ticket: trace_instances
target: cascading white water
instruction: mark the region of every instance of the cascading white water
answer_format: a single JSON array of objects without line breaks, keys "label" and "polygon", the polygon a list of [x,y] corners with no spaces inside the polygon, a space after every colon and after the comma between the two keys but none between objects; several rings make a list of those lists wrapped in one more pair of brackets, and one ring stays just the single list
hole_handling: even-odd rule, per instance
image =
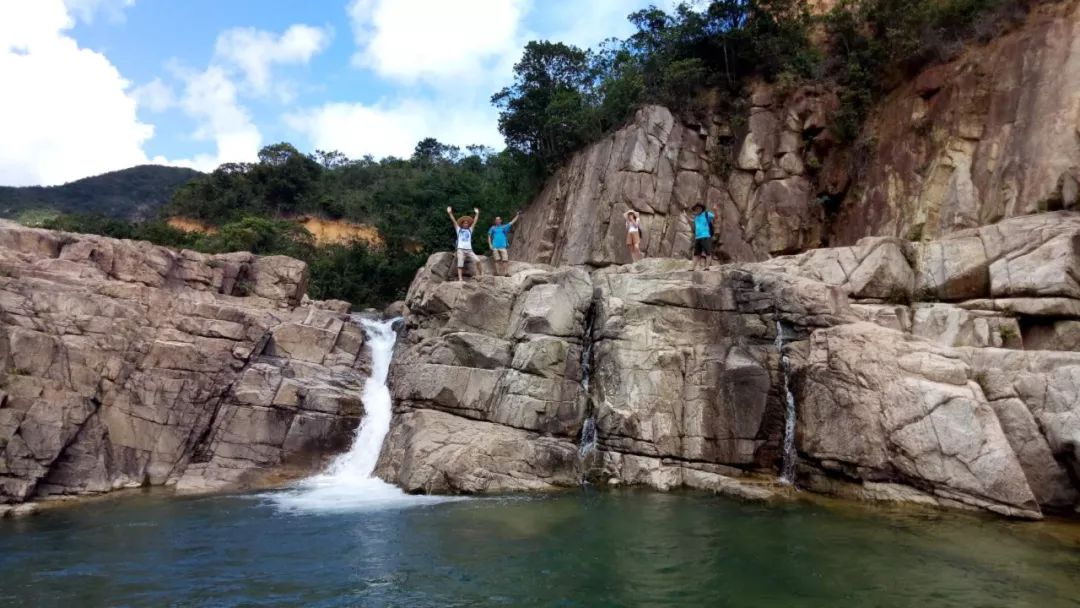
[{"label": "cascading white water", "polygon": [[397,335],[392,326],[400,319],[381,321],[354,317],[364,328],[371,354],[372,374],[366,381],[362,395],[365,414],[350,450],[336,458],[323,473],[307,479],[288,490],[273,494],[272,498],[282,507],[291,510],[309,511],[364,510],[404,507],[453,500],[449,497],[420,496],[410,495],[373,475],[384,439],[389,432],[392,414],[392,400],[386,381]]},{"label": "cascading white water", "polygon": [[366,333],[371,354],[372,374],[365,383],[362,398],[365,408],[365,415],[350,450],[333,461],[326,474],[332,478],[348,480],[354,478],[367,479],[372,477],[384,440],[389,431],[392,414],[392,402],[387,382],[387,378],[396,338],[393,324],[399,320],[377,321],[360,318],[360,322]]},{"label": "cascading white water", "polygon": [[782,322],[777,318],[776,323],[776,337],[775,344],[780,356],[780,361],[782,377],[782,387],[786,405],[785,418],[785,429],[782,449],[781,482],[794,486],[797,455],[795,444],[796,418],[797,414],[795,398],[790,389],[789,373],[789,359],[783,351],[784,341],[784,332]]}]

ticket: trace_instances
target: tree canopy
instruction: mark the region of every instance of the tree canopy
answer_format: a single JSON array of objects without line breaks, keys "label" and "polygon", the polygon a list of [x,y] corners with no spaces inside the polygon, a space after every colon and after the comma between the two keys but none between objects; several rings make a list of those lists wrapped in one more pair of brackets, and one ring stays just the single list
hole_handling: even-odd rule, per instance
[{"label": "tree canopy", "polygon": [[[344,298],[359,306],[382,305],[403,295],[412,276],[430,253],[454,246],[444,207],[483,209],[482,223],[522,208],[548,175],[579,149],[624,123],[642,103],[660,103],[680,112],[694,111],[702,93],[709,92],[712,104],[729,102],[732,111],[751,79],[824,82],[838,90],[842,103],[832,126],[842,140],[855,138],[872,103],[903,79],[929,63],[950,57],[966,39],[991,37],[1023,15],[1030,0],[842,0],[826,15],[811,15],[804,0],[715,0],[679,5],[669,12],[651,6],[628,16],[636,31],[624,40],[611,39],[591,50],[555,41],[530,41],[514,68],[512,83],[492,96],[507,147],[499,152],[478,146],[456,147],[427,137],[419,142],[409,158],[351,159],[336,150],[305,154],[284,141],[261,149],[256,163],[225,163],[208,175],[141,166],[127,171],[120,199],[113,198],[123,171],[53,189],[0,189],[0,205],[24,210],[55,194],[47,206],[84,215],[39,216],[38,222],[49,227],[99,233],[212,252],[235,250],[291,255],[310,263],[312,298]],[[373,225],[383,238],[382,246],[362,242],[320,246],[291,219],[306,214]],[[132,201],[157,201],[174,192],[159,216],[130,224]],[[164,219],[176,215],[201,220],[218,228],[214,234],[188,234],[170,227]],[[111,187],[88,195],[90,183]],[[96,209],[83,199],[96,197],[99,203]],[[487,242],[478,238],[477,247],[483,253]]]}]

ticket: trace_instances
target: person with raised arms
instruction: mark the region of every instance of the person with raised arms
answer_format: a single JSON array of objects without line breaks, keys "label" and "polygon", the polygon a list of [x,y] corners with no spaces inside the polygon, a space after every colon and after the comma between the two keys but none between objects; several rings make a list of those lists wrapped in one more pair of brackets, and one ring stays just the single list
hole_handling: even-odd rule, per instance
[{"label": "person with raised arms", "polygon": [[447,207],[447,211],[455,227],[456,235],[456,250],[457,272],[459,281],[463,281],[463,269],[467,259],[473,263],[477,281],[483,277],[483,270],[479,259],[472,249],[473,228],[480,217],[478,208],[474,208],[474,213],[473,217],[465,216],[459,219],[455,218],[452,207]]}]

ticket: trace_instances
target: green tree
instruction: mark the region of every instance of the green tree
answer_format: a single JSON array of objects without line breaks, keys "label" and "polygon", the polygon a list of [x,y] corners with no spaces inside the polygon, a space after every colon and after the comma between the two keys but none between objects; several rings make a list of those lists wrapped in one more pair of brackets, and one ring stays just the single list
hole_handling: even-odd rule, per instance
[{"label": "green tree", "polygon": [[499,127],[509,146],[534,158],[542,168],[549,170],[554,168],[574,150],[598,136],[600,131],[593,110],[595,103],[593,90],[596,78],[590,53],[570,45],[545,41],[534,41],[527,44],[522,59],[514,66],[514,83],[495,94],[491,101],[500,108]]}]

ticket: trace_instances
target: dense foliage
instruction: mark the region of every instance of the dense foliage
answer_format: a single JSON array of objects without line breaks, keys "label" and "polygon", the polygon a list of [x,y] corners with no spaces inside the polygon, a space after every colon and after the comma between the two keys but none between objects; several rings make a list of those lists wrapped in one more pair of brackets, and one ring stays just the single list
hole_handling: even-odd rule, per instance
[{"label": "dense foliage", "polygon": [[684,110],[699,92],[706,90],[721,91],[735,98],[750,76],[773,78],[789,73],[794,77],[809,77],[818,57],[809,40],[810,16],[801,0],[714,0],[700,10],[682,3],[671,13],[652,7],[633,13],[629,18],[638,31],[624,41],[613,40],[594,51],[552,42],[530,42],[515,69],[514,83],[493,96],[492,102],[502,109],[499,126],[510,147],[532,157],[544,172],[558,167],[573,151],[626,120],[637,106],[650,102]]},{"label": "dense foliage", "polygon": [[[142,239],[173,247],[188,248],[211,253],[244,250],[259,254],[284,254],[308,261],[311,272],[310,295],[315,298],[340,298],[361,306],[383,305],[402,296],[416,270],[431,253],[453,247],[453,228],[444,210],[450,205],[462,215],[481,208],[480,230],[485,230],[495,215],[510,216],[525,203],[535,186],[530,163],[511,150],[497,154],[482,148],[459,149],[428,139],[419,142],[411,159],[351,160],[338,153],[321,151],[307,157],[288,144],[276,144],[262,149],[257,163],[230,163],[181,187],[156,221],[132,223],[98,216],[64,215],[39,218],[36,223],[47,228],[104,234],[118,238]],[[310,215],[374,225],[386,243],[382,248],[362,243],[318,246],[307,231],[288,218]],[[176,215],[201,220],[218,228],[214,234],[187,233],[170,227],[163,219]],[[479,253],[487,250],[482,231],[473,240]]]},{"label": "dense foliage", "polygon": [[[462,216],[474,207],[482,209],[478,250],[487,249],[483,233],[495,214],[509,216],[534,194],[542,180],[577,150],[622,124],[643,103],[660,103],[681,112],[695,112],[707,97],[710,110],[739,113],[738,102],[751,78],[794,84],[804,81],[828,82],[839,90],[842,103],[833,128],[842,140],[854,140],[870,107],[880,96],[927,64],[951,57],[967,39],[992,37],[1026,13],[1028,0],[842,0],[826,15],[812,15],[803,0],[715,0],[679,5],[670,13],[650,6],[629,16],[637,31],[624,40],[610,40],[593,50],[550,41],[530,41],[514,70],[514,81],[491,98],[500,111],[499,126],[509,147],[500,153],[478,147],[456,148],[428,138],[418,144],[411,158],[349,159],[334,151],[304,155],[286,142],[263,148],[256,163],[229,163],[178,188],[161,216],[182,215],[217,226],[216,234],[187,234],[171,228],[160,219],[134,224],[100,217],[40,216],[37,222],[51,227],[101,233],[211,252],[247,250],[262,254],[282,253],[307,260],[312,272],[311,297],[345,299],[362,306],[383,304],[402,296],[414,272],[431,252],[452,248],[452,232],[444,207],[453,206]],[[287,219],[307,214],[374,225],[386,241],[382,248],[362,244],[317,246],[306,232]],[[101,214],[121,217],[107,196],[100,194]],[[132,198],[152,200],[141,188],[126,187]],[[64,211],[81,211],[86,207],[51,204]]]},{"label": "dense foliage", "polygon": [[59,186],[45,187],[0,187],[0,217],[17,217],[24,212],[49,210],[62,213],[92,213],[118,219],[135,220],[153,217],[160,208],[169,201],[178,187],[202,174],[193,170],[183,168],[145,165],[82,179]]},{"label": "dense foliage", "polygon": [[824,15],[812,15],[804,0],[713,0],[707,3],[679,4],[671,13],[652,7],[629,15],[637,31],[625,40],[613,40],[592,51],[552,42],[530,42],[515,69],[514,83],[491,98],[501,110],[499,126],[510,147],[532,157],[543,172],[559,167],[575,150],[622,122],[642,103],[658,103],[679,111],[696,111],[702,92],[712,92],[713,110],[733,111],[750,78],[793,84],[809,80],[831,83],[839,89],[842,103],[834,129],[843,141],[855,138],[872,103],[904,79],[930,63],[951,57],[971,38],[985,39],[998,34],[1027,12],[1029,0],[842,0]]}]

